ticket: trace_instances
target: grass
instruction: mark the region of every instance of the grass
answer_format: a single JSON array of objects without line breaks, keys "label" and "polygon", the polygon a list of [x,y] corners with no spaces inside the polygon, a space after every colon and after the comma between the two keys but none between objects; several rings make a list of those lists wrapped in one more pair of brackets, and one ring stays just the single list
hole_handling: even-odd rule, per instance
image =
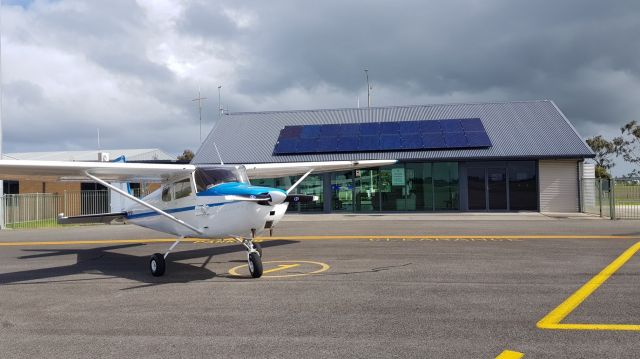
[{"label": "grass", "polygon": [[6,228],[13,229],[25,229],[42,228],[46,228],[62,226],[57,223],[57,219],[45,219],[41,220],[29,221],[13,223],[6,224]]}]

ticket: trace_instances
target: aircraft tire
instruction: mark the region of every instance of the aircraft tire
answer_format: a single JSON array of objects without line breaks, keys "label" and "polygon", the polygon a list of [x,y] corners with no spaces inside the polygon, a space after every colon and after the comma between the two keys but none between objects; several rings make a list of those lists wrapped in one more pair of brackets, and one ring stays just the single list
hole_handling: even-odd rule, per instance
[{"label": "aircraft tire", "polygon": [[253,242],[254,249],[258,252],[261,258],[262,258],[263,254],[262,248],[260,244],[261,243]]},{"label": "aircraft tire", "polygon": [[248,258],[248,263],[249,271],[252,277],[254,278],[258,278],[262,276],[263,272],[262,260],[259,254],[255,252],[251,253],[249,253]]},{"label": "aircraft tire", "polygon": [[154,253],[151,257],[149,262],[151,274],[156,277],[162,276],[165,272],[166,266],[165,260],[163,255],[159,253]]}]

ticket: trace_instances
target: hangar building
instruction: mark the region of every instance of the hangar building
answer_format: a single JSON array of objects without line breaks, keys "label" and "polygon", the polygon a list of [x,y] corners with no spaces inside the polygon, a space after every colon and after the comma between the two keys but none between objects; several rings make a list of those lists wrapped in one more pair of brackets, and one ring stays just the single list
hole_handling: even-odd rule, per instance
[{"label": "hangar building", "polygon": [[[235,113],[225,114],[206,139],[192,161],[197,164],[214,164],[220,162],[215,146],[226,164],[382,159],[397,159],[396,166],[311,175],[300,186],[297,192],[318,195],[321,201],[289,209],[305,212],[362,212],[513,211],[580,212],[580,167],[585,158],[595,156],[553,100],[534,101],[404,106],[390,107]],[[255,179],[252,183],[287,188],[296,178]]]}]

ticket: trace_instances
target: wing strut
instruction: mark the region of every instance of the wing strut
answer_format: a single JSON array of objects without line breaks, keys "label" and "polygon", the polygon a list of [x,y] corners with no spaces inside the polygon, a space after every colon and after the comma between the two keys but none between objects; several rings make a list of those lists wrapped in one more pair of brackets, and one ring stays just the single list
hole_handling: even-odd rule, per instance
[{"label": "wing strut", "polygon": [[313,168],[308,171],[297,181],[286,191],[287,196],[293,189],[294,189],[309,175],[315,170]]},{"label": "wing strut", "polygon": [[189,229],[199,234],[203,234],[203,232],[195,227],[156,207],[126,192],[114,186],[109,183],[104,181],[88,172],[85,172],[86,176],[99,183],[136,202],[144,206]]}]

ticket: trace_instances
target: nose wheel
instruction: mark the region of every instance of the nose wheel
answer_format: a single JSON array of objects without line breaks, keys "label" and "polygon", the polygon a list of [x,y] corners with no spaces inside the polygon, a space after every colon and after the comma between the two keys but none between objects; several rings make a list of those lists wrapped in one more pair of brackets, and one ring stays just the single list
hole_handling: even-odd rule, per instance
[{"label": "nose wheel", "polygon": [[251,275],[253,278],[257,278],[261,277],[263,273],[263,269],[262,262],[260,255],[258,252],[251,252],[249,253],[248,254],[248,265],[249,271]]}]

